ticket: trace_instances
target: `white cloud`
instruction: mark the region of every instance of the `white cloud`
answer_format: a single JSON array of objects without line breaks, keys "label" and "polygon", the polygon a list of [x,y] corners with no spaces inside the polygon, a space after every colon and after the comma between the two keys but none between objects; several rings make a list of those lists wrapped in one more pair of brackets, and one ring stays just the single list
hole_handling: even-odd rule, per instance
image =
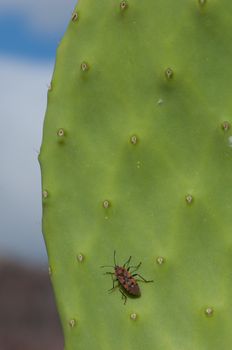
[{"label": "white cloud", "polygon": [[0,256],[4,253],[23,258],[25,260],[29,259],[42,262],[46,261],[46,255],[45,248],[41,232],[41,187],[40,170],[37,158],[41,142],[42,128],[46,106],[47,94],[47,86],[50,81],[53,69],[53,63],[49,63],[41,65],[33,63],[15,60],[0,56],[0,118],[1,124],[0,151],[0,162],[1,166],[0,177],[0,191],[1,195],[0,206],[0,219],[1,223],[0,238]]},{"label": "white cloud", "polygon": [[64,30],[68,23],[76,3],[77,3],[77,0],[33,0],[0,0],[0,14],[6,12],[19,15],[24,17],[29,26],[34,30],[41,32],[51,33],[56,32],[60,32]]}]

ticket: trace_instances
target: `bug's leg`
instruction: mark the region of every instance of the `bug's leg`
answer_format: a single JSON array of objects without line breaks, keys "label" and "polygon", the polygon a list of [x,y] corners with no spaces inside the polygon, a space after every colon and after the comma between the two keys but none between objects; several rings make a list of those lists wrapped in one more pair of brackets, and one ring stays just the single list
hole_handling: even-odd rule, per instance
[{"label": "bug's leg", "polygon": [[136,274],[131,275],[134,276],[132,277],[138,276],[142,279],[140,280],[146,283],[153,282],[155,281],[151,280],[147,280],[139,274],[136,273]]},{"label": "bug's leg", "polygon": [[116,285],[115,287],[114,283],[118,280],[116,279],[114,279],[113,282],[113,287],[107,291],[110,293],[115,289],[119,287],[119,285]]},{"label": "bug's leg", "polygon": [[131,273],[133,273],[138,270],[142,263],[141,261],[138,265],[134,266],[129,266],[127,270],[129,271],[131,268],[134,269]]},{"label": "bug's leg", "polygon": [[109,289],[108,290],[109,293],[114,292],[112,291],[120,286],[118,285],[115,287],[114,283],[118,281],[117,278],[114,278],[113,275],[111,275],[113,284],[113,287]]},{"label": "bug's leg", "polygon": [[125,262],[123,266],[124,268],[129,264],[132,257],[130,256],[128,260]]},{"label": "bug's leg", "polygon": [[[108,290],[108,293],[114,292],[112,291],[119,287],[117,284],[116,286],[115,286]],[[116,281],[116,280],[115,279],[115,281]]]},{"label": "bug's leg", "polygon": [[106,272],[102,274],[106,275],[110,274],[108,275],[114,275],[116,273],[112,272]]},{"label": "bug's leg", "polygon": [[118,290],[120,291],[122,295],[122,299],[124,299],[124,305],[125,305],[127,301],[127,297],[125,293],[120,289]]}]

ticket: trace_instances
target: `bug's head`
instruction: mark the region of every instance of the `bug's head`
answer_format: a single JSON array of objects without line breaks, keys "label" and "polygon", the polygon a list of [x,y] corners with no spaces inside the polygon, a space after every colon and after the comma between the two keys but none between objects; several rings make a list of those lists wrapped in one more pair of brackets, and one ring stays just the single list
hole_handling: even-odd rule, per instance
[{"label": "bug's head", "polygon": [[115,272],[119,272],[121,269],[121,267],[117,265],[115,265],[114,268]]}]

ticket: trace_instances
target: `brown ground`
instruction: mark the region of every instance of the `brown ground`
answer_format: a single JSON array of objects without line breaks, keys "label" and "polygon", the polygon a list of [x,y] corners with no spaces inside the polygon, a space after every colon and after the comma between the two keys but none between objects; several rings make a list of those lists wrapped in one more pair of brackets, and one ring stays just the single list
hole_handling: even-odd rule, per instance
[{"label": "brown ground", "polygon": [[63,338],[57,312],[55,306],[49,278],[47,271],[33,268],[29,269],[12,263],[0,261],[0,350],[63,350]]}]

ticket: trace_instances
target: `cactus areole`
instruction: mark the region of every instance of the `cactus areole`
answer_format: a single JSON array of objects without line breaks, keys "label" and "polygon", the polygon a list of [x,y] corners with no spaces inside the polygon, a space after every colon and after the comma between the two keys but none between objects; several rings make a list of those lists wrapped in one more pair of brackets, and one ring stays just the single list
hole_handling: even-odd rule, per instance
[{"label": "cactus areole", "polygon": [[[73,12],[66,32],[58,48],[54,73],[48,91],[48,102],[44,125],[42,146],[39,157],[42,175],[43,228],[49,263],[49,271],[65,338],[65,350],[154,350],[229,350],[232,346],[232,280],[231,276],[232,258],[232,185],[232,101],[231,97],[232,85],[232,0],[127,0],[79,0]],[[139,298],[129,298],[124,306],[117,290],[108,293],[109,282],[100,266],[111,261],[115,249],[118,261],[125,261],[130,254],[143,263],[142,273],[155,282],[140,284],[142,292]],[[120,284],[131,282],[133,277],[124,273]]]}]

